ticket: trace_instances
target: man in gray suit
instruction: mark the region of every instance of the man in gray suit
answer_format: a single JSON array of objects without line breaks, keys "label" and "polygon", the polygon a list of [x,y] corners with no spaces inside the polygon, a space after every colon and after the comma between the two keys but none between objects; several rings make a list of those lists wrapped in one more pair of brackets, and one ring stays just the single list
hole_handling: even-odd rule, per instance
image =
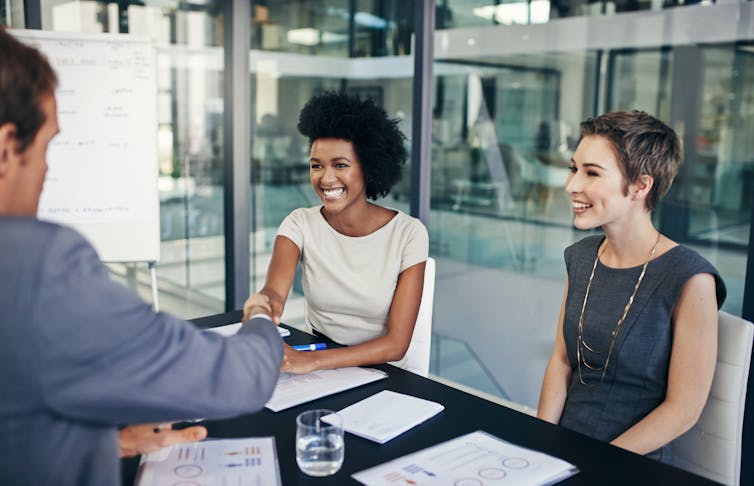
[{"label": "man in gray suit", "polygon": [[46,147],[58,131],[54,91],[57,81],[52,68],[38,51],[20,43],[0,27],[0,480],[3,484],[110,485],[119,484],[118,435],[116,424],[172,421],[195,417],[218,418],[253,412],[264,406],[276,384],[282,357],[281,337],[268,317],[269,307],[262,296],[253,297],[245,310],[253,316],[232,339],[201,332],[190,324],[162,313],[156,313],[130,290],[113,282],[91,246],[76,231],[34,219],[46,171]]}]

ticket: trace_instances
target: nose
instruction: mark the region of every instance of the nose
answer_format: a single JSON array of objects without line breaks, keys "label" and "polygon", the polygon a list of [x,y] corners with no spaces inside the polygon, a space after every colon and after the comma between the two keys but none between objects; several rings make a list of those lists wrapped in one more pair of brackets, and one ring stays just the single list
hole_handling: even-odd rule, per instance
[{"label": "nose", "polygon": [[581,188],[581,182],[580,178],[577,173],[571,172],[568,176],[566,181],[565,188],[566,193],[570,195],[580,192]]},{"label": "nose", "polygon": [[336,179],[335,173],[333,168],[329,167],[325,167],[324,172],[322,178],[323,182],[326,182],[335,181]]}]

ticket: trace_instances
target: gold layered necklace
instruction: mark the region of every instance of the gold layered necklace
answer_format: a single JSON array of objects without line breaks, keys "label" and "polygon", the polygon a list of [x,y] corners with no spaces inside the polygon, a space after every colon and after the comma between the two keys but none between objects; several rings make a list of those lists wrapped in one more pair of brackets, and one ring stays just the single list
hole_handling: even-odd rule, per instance
[{"label": "gold layered necklace", "polygon": [[[610,343],[605,361],[602,366],[596,366],[589,363],[584,356],[584,349],[596,354],[602,354],[602,352],[596,350],[588,345],[584,338],[583,327],[584,314],[587,303],[590,290],[598,261],[607,248],[607,242],[602,250],[597,255],[592,268],[581,309],[577,330],[577,344],[576,348],[579,379],[580,383],[587,386],[596,386],[603,382],[606,373],[617,336],[632,305],[640,285],[645,275],[647,267],[649,263],[656,251],[661,236],[659,232],[649,255],[644,263],[640,274],[621,316],[611,334]],[[582,364],[590,370],[601,372],[599,383],[588,383],[584,380],[581,368]]]}]

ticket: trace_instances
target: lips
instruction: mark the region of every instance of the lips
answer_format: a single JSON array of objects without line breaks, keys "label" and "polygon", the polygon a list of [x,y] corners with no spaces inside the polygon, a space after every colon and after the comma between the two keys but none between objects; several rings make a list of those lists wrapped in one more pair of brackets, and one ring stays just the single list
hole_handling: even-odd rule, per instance
[{"label": "lips", "polygon": [[341,197],[345,194],[345,189],[343,188],[336,188],[334,189],[323,189],[322,191],[326,199],[337,199]]},{"label": "lips", "polygon": [[576,201],[572,201],[573,212],[576,217],[580,216],[587,212],[587,210],[591,208],[593,204],[589,204],[584,202]]}]

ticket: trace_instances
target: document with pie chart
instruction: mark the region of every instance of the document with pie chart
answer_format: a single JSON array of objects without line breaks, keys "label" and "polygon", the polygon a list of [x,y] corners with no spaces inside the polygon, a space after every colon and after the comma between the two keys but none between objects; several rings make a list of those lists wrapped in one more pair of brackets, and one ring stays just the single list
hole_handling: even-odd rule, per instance
[{"label": "document with pie chart", "polygon": [[405,485],[448,485],[455,486],[516,485],[545,485],[554,483],[576,474],[579,470],[573,465],[560,459],[506,442],[482,431],[477,431],[357,473],[351,476],[361,483],[369,486],[386,485],[394,486]]},{"label": "document with pie chart", "polygon": [[281,484],[279,469],[276,453],[274,438],[270,437],[254,438],[211,440],[195,443],[183,444],[167,447],[143,456],[136,481],[136,486],[214,486],[235,485],[262,486]]}]

